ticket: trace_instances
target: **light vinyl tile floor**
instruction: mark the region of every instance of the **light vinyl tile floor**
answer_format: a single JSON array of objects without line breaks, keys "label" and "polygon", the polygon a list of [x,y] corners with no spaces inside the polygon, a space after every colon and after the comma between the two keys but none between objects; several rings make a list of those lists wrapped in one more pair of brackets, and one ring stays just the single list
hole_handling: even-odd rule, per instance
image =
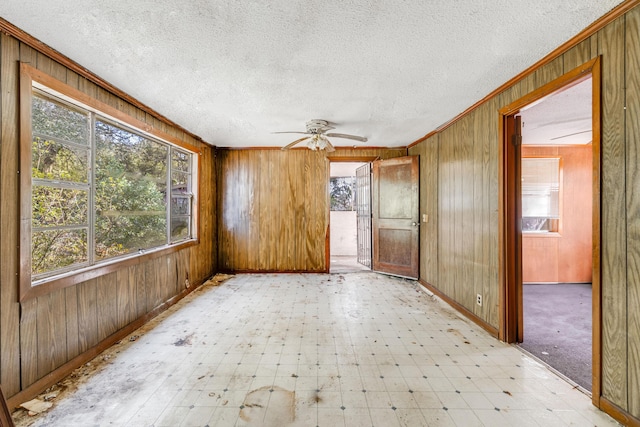
[{"label": "light vinyl tile floor", "polygon": [[275,274],[237,275],[217,286],[203,286],[132,335],[140,337],[122,347],[104,366],[35,422],[39,426],[305,426],[353,427],[358,426],[614,426],[618,423],[591,405],[591,399],[515,348],[498,341],[437,298],[426,293],[414,282],[368,272],[345,274]]}]

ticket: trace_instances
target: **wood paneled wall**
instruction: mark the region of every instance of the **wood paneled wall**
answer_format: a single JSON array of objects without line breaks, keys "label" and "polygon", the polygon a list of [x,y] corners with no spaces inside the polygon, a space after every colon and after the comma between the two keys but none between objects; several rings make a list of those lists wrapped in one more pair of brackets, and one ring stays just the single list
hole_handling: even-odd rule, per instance
[{"label": "wood paneled wall", "polygon": [[[305,271],[322,272],[326,270],[325,244],[329,222],[328,198],[329,162],[325,152],[297,149],[286,151],[274,149],[249,149],[245,150],[218,150],[218,226],[219,268],[229,271]],[[406,149],[339,149],[330,154],[332,159],[369,158],[390,158],[406,155]]]},{"label": "wood paneled wall", "polygon": [[[498,264],[499,140],[498,109],[508,105],[565,73],[599,55],[602,59],[601,225],[602,349],[602,396],[635,417],[640,417],[640,119],[640,8],[636,6],[624,15],[495,96],[434,135],[409,149],[409,154],[421,155],[421,212],[429,215],[430,221],[421,231],[421,278],[492,326],[497,328],[499,320],[498,303],[500,291]],[[482,308],[475,304],[476,293],[482,293],[484,300]]]},{"label": "wood paneled wall", "polygon": [[[90,353],[111,335],[151,313],[166,302],[184,292],[187,277],[192,288],[216,272],[216,198],[215,149],[176,129],[122,100],[67,68],[5,33],[0,33],[0,198],[0,264],[0,380],[5,395],[10,398],[80,355]],[[97,278],[18,303],[19,186],[18,173],[19,146],[18,137],[18,104],[19,62],[26,62],[55,78],[174,137],[200,149],[199,238],[198,244],[168,255],[149,259],[139,264],[127,266]]]}]

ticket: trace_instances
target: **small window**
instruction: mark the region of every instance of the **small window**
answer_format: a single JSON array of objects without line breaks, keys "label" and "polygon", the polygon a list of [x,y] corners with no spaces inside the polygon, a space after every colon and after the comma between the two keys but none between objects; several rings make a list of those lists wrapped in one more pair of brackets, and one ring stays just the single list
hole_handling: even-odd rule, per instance
[{"label": "small window", "polygon": [[551,232],[558,232],[559,228],[560,182],[560,158],[522,158],[521,166],[522,192],[522,231],[542,233]]}]

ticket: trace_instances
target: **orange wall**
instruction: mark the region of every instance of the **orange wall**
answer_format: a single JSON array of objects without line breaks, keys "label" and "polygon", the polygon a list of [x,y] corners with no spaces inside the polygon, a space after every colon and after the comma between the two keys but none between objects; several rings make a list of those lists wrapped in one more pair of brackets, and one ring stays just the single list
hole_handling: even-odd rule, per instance
[{"label": "orange wall", "polygon": [[560,232],[547,235],[539,235],[523,234],[522,242],[523,252],[523,282],[591,282],[592,273],[592,146],[543,147],[523,146],[522,157],[560,156],[562,169],[560,227]]}]

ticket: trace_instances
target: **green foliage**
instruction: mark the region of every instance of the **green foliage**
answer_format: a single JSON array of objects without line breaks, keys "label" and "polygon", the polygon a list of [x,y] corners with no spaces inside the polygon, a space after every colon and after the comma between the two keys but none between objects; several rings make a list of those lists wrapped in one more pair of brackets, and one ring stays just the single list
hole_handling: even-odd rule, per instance
[{"label": "green foliage", "polygon": [[[95,253],[89,257],[89,196],[90,168],[89,115],[48,99],[35,96],[33,103],[32,177],[34,181],[32,189],[32,274],[41,274],[82,263],[109,258],[167,244],[167,179],[169,147],[123,128],[100,120],[95,121],[95,164],[93,192]],[[171,162],[176,170],[172,175],[173,185],[186,191],[189,174],[190,155],[172,149]],[[177,229],[172,231],[172,235],[183,236],[188,227],[189,216],[185,219],[176,217],[172,222]]]},{"label": "green foliage", "polygon": [[329,193],[331,197],[331,211],[351,211],[355,210],[356,177],[348,176],[346,177],[334,177],[329,180]]}]

